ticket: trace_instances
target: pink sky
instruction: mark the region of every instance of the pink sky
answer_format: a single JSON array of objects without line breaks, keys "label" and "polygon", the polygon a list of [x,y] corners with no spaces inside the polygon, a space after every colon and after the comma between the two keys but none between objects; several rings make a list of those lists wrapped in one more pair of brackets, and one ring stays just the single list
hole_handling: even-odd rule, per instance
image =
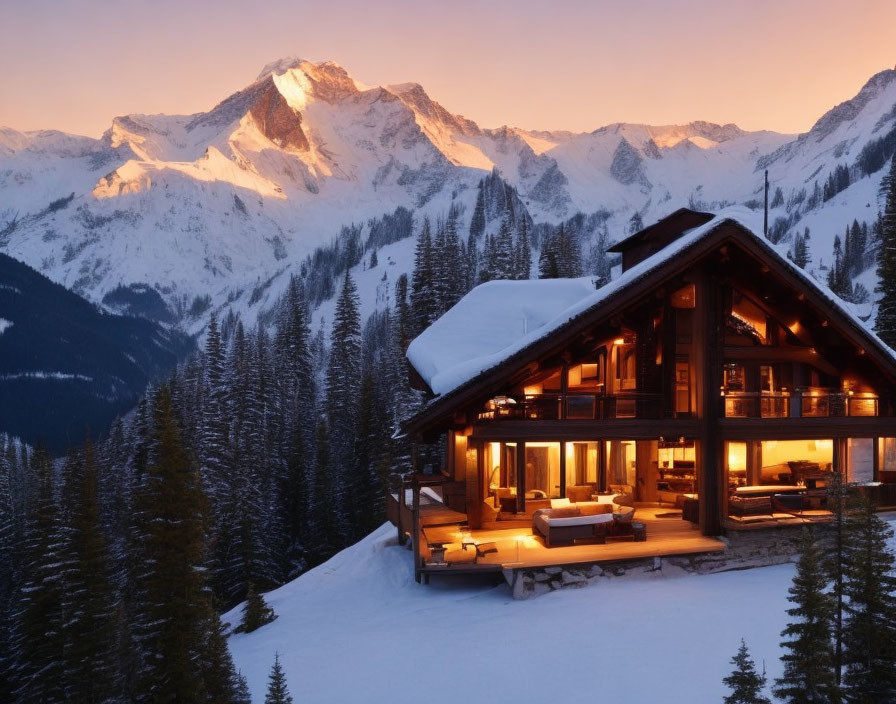
[{"label": "pink sky", "polygon": [[896,65],[896,2],[892,0],[776,0],[731,1],[617,0],[496,0],[410,1],[318,0],[314,2],[200,0],[29,0],[21,3],[4,0],[0,7],[0,125],[23,129],[55,128],[98,137],[116,115],[131,113],[191,113],[205,110],[252,81],[263,65],[284,55],[339,62],[358,80],[371,85],[416,81],[451,112],[463,114],[487,128],[508,124],[529,129],[591,130],[611,122],[681,123],[698,119],[789,132],[806,131],[825,110],[854,95],[873,73]]}]

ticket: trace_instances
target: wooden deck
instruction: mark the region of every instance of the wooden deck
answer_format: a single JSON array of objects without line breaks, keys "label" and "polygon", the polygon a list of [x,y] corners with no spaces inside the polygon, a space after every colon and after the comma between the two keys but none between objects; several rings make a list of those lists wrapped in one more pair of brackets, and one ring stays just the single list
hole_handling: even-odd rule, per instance
[{"label": "wooden deck", "polygon": [[[723,551],[726,545],[720,540],[703,536],[695,525],[683,520],[680,516],[663,518],[657,515],[671,512],[664,508],[638,508],[635,520],[645,523],[647,530],[647,542],[609,540],[604,544],[581,541],[572,545],[547,548],[540,536],[533,535],[530,527],[521,527],[517,521],[514,527],[503,529],[498,522],[488,529],[467,531],[463,525],[429,525],[422,528],[420,551],[424,561],[421,572],[431,574],[440,573],[493,571],[586,563],[614,562],[633,559]],[[446,544],[445,564],[431,564],[432,556],[428,544],[439,541]],[[464,549],[462,544],[465,540],[480,543],[494,543],[497,551],[474,558],[477,552],[471,545]]]}]

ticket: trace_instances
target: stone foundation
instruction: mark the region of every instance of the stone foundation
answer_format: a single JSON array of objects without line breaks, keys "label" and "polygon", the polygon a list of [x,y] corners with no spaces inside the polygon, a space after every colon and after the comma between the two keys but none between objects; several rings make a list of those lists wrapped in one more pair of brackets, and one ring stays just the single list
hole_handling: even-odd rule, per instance
[{"label": "stone foundation", "polygon": [[[675,555],[610,562],[581,563],[572,565],[516,569],[505,569],[503,573],[515,599],[526,599],[560,589],[585,587],[608,579],[629,578],[659,578],[689,574],[707,574],[787,563],[793,561],[796,555],[796,542],[800,536],[802,525],[771,527],[729,532],[728,536],[719,539],[727,545],[724,551],[686,555]],[[816,534],[827,532],[829,525],[817,524],[811,527]]]}]

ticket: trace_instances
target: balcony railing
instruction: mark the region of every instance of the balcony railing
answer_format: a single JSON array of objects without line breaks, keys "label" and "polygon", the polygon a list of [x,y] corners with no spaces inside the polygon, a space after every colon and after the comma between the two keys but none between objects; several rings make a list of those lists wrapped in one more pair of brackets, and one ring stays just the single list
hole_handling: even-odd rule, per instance
[{"label": "balcony railing", "polygon": [[733,392],[723,393],[724,416],[729,418],[846,417],[871,417],[879,415],[879,400],[876,395],[867,393],[829,392],[795,390],[791,392],[760,393],[756,392]]},{"label": "balcony railing", "polygon": [[662,396],[658,394],[649,394],[633,392],[624,392],[614,395],[580,393],[527,395],[518,400],[507,397],[499,397],[490,402],[490,407],[479,414],[479,420],[499,420],[503,419],[516,420],[598,420],[620,418],[639,418],[652,419],[661,418]]}]

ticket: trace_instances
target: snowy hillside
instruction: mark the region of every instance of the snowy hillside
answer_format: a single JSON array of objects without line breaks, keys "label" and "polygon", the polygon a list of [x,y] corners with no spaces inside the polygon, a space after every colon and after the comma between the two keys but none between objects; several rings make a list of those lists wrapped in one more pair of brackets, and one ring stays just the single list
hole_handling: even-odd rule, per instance
[{"label": "snowy hillside", "polygon": [[[236,667],[247,676],[254,702],[262,702],[275,652],[279,652],[294,700],[324,703],[354,701],[388,702],[523,701],[628,701],[637,682],[638,700],[717,704],[727,691],[721,681],[731,670],[729,662],[743,637],[760,665],[764,661],[770,680],[780,674],[778,637],[786,622],[787,594],[794,568],[786,565],[702,576],[676,575],[623,579],[603,578],[582,589],[557,591],[529,601],[514,601],[508,588],[448,577],[425,586],[413,582],[410,551],[397,545],[394,528],[388,524],[324,564],[265,596],[279,618],[251,634],[229,638]],[[240,607],[222,617],[226,622],[239,623]]]},{"label": "snowy hillside", "polygon": [[[462,231],[469,225],[478,182],[495,168],[516,189],[534,221],[555,223],[579,213],[602,213],[612,240],[622,236],[635,212],[646,224],[683,205],[709,209],[747,203],[757,208],[762,196],[762,169],[769,168],[773,194],[782,191],[770,214],[777,235],[787,240],[796,229],[812,228],[813,268],[829,261],[833,238],[854,218],[871,221],[877,213],[878,155],[892,153],[896,122],[896,70],[879,72],[855,97],[824,114],[811,131],[799,137],[700,122],[676,126],[614,124],[583,134],[526,131],[510,127],[486,129],[443,108],[416,83],[377,87],[363,86],[336,63],[284,59],[266,66],[255,82],[206,112],[192,115],[130,115],[117,117],[99,140],[48,131],[25,133],[0,127],[0,249],[96,302],[106,304],[112,290],[153,291],[165,301],[168,316],[192,331],[202,327],[208,307],[231,307],[252,316],[270,304],[306,256],[332,240],[343,226],[360,225],[402,206],[413,211],[415,219],[444,216],[452,202],[462,206]],[[398,243],[359,287],[368,307],[408,268],[411,243]],[[840,165],[851,171],[850,185],[830,199],[813,198],[813,189]]]}]

